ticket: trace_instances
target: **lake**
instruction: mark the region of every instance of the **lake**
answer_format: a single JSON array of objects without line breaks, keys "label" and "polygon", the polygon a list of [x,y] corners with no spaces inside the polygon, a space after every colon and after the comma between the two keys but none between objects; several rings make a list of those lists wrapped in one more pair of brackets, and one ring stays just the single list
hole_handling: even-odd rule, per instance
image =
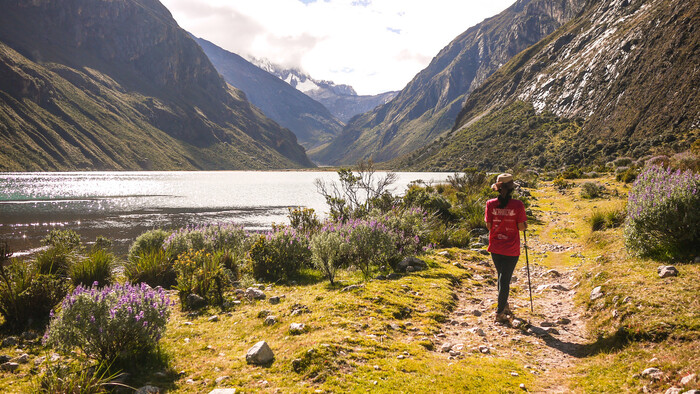
[{"label": "lake", "polygon": [[[40,241],[52,229],[71,229],[80,234],[85,243],[94,242],[96,236],[101,235],[113,241],[116,254],[124,254],[133,240],[140,234],[154,228],[172,229],[205,223],[236,223],[249,230],[268,230],[273,223],[287,223],[287,207],[311,207],[322,217],[327,214],[328,208],[322,196],[317,191],[313,181],[319,178],[327,182],[338,181],[337,173],[326,171],[214,171],[210,172],[98,172],[44,173],[0,173],[0,236],[19,257],[40,248]],[[401,172],[393,189],[394,194],[402,194],[408,184],[417,179],[427,183],[444,181],[450,173],[417,173]],[[383,172],[377,172],[376,176],[385,176]]]}]

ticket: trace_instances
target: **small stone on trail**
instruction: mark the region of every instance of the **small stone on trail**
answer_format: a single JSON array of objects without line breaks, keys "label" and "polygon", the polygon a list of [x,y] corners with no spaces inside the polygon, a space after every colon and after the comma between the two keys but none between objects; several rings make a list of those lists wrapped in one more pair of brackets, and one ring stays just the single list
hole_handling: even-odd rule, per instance
[{"label": "small stone on trail", "polygon": [[604,296],[604,294],[601,286],[596,286],[591,292],[590,296],[590,300],[593,301],[598,299]]},{"label": "small stone on trail", "polygon": [[485,345],[481,345],[480,347],[479,345],[479,351],[483,354],[488,354],[490,353],[490,349],[486,346]]},{"label": "small stone on trail", "polygon": [[440,351],[444,353],[449,352],[451,349],[453,345],[449,342],[445,342],[447,343],[442,344],[440,348]]},{"label": "small stone on trail", "polygon": [[649,360],[648,359],[648,364],[655,364],[659,362],[659,359],[655,357],[653,358]]},{"label": "small stone on trail", "polygon": [[14,361],[20,364],[25,364],[29,362],[29,356],[27,353],[23,353],[23,354],[14,359]]},{"label": "small stone on trail", "polygon": [[519,385],[520,389],[525,390],[526,390],[526,387],[524,383],[522,383]]},{"label": "small stone on trail", "polygon": [[566,325],[571,323],[571,320],[567,318],[563,317],[557,320],[557,324],[562,325]]},{"label": "small stone on trail", "polygon": [[218,322],[219,320],[219,319],[218,315],[214,315],[208,318],[209,323],[210,322]]},{"label": "small stone on trail", "polygon": [[539,325],[542,327],[552,327],[556,326],[556,324],[552,322],[544,321]]},{"label": "small stone on trail", "polygon": [[480,328],[476,327],[474,328],[468,330],[468,331],[474,334],[476,334],[480,336],[486,336],[485,332]]},{"label": "small stone on trail", "polygon": [[471,312],[472,315],[478,317],[482,316],[482,312],[476,309]]},{"label": "small stone on trail", "polygon": [[546,276],[548,276],[553,278],[560,277],[561,275],[558,271],[554,269],[550,269],[543,274]]},{"label": "small stone on trail", "polygon": [[676,267],[674,266],[660,266],[658,269],[658,273],[660,278],[674,277],[678,276],[678,271]]},{"label": "small stone on trail", "polygon": [[254,299],[258,300],[259,299],[265,299],[266,297],[265,293],[261,290],[257,288],[253,287],[249,287],[246,291],[245,293],[246,297],[252,300]]},{"label": "small stone on trail", "polygon": [[557,329],[553,327],[548,327],[550,328],[546,328],[545,331],[546,332],[552,335],[559,335],[560,333]]},{"label": "small stone on trail", "polygon": [[612,316],[613,318],[617,318],[619,316],[619,312],[617,310],[613,310],[612,312]]}]

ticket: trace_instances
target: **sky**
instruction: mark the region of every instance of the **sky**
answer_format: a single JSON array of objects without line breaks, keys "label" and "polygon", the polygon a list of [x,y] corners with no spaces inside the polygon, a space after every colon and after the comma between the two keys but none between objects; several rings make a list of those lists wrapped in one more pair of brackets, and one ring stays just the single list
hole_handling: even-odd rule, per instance
[{"label": "sky", "polygon": [[500,12],[512,4],[515,0],[161,0],[182,28],[227,50],[245,57],[265,58],[282,66],[299,68],[314,78],[350,85],[360,94],[375,94],[392,90],[400,90],[437,55],[439,51],[468,28]]}]

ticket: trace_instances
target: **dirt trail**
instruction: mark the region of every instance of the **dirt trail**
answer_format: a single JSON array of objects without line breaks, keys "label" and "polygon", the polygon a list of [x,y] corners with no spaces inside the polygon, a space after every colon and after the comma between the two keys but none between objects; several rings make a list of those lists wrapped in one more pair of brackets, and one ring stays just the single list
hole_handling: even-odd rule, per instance
[{"label": "dirt trail", "polygon": [[[462,282],[456,291],[458,296],[457,306],[440,333],[436,335],[436,350],[444,353],[446,358],[459,359],[470,353],[481,354],[485,357],[507,358],[521,362],[525,369],[538,376],[535,387],[526,389],[538,392],[571,392],[567,382],[570,369],[584,353],[585,346],[592,341],[586,337],[581,311],[576,308],[573,299],[576,292],[574,267],[550,269],[538,264],[547,256],[561,253],[576,258],[580,255],[580,247],[575,244],[544,242],[534,235],[528,235],[531,284],[534,307],[534,314],[530,309],[525,253],[521,255],[511,284],[510,303],[516,318],[525,323],[516,328],[494,323],[497,298],[496,272],[489,256],[483,256],[483,260],[461,264],[473,277]],[[564,212],[537,212],[542,222],[548,224],[539,233],[544,234],[553,229],[560,228],[567,219]],[[514,380],[519,377],[513,374]]]}]

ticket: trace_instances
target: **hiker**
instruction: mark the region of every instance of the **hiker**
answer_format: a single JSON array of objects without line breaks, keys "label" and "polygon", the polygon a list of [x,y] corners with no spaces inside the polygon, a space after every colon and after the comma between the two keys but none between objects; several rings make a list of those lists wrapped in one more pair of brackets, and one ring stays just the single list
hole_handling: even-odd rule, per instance
[{"label": "hiker", "polygon": [[510,198],[515,186],[512,174],[505,173],[499,175],[491,188],[499,193],[499,197],[486,201],[485,220],[489,233],[489,241],[488,250],[491,254],[495,266],[498,273],[498,303],[495,320],[499,323],[510,323],[509,318],[512,314],[508,302],[511,278],[520,254],[520,238],[519,233],[527,228],[525,207],[522,201]]}]

